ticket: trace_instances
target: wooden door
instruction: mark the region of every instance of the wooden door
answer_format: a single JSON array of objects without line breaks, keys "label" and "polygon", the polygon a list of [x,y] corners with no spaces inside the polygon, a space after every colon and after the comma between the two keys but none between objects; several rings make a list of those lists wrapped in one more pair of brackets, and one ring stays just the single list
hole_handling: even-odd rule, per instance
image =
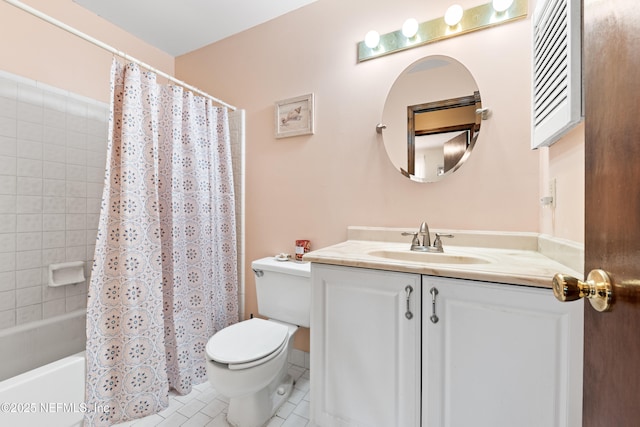
[{"label": "wooden door", "polygon": [[598,313],[585,303],[585,338],[583,426],[592,427],[615,426],[640,426],[640,296],[638,292],[640,280],[640,3],[636,0],[584,0],[584,48],[586,140],[585,145],[586,168],[585,219],[585,272],[599,267],[609,272],[614,280],[614,303],[611,313]]}]

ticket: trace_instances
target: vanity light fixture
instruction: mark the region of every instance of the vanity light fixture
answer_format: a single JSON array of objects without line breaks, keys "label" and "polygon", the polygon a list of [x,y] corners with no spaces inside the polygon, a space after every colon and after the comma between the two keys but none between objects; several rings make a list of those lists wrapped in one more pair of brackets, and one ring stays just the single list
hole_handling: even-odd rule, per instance
[{"label": "vanity light fixture", "polygon": [[[411,24],[408,19],[400,30],[380,35],[376,31],[371,31],[365,36],[365,40],[358,43],[357,48],[357,61],[361,62],[448,38],[506,23],[514,20],[526,18],[528,11],[528,0],[492,0],[491,2],[464,10],[459,6],[455,5],[449,8],[448,11],[457,6],[460,17],[456,20],[446,21],[442,17],[419,23],[413,19]],[[453,32],[451,26],[456,27]],[[417,28],[414,33],[412,28]],[[408,31],[410,27],[412,31]]]},{"label": "vanity light fixture", "polygon": [[419,25],[416,19],[412,18],[408,18],[404,23],[402,29],[402,33],[407,39],[411,39],[412,38],[416,35],[418,31]]},{"label": "vanity light fixture", "polygon": [[448,26],[453,27],[457,25],[462,19],[464,12],[462,7],[458,4],[454,4],[449,7],[446,11],[444,17],[445,22]]}]

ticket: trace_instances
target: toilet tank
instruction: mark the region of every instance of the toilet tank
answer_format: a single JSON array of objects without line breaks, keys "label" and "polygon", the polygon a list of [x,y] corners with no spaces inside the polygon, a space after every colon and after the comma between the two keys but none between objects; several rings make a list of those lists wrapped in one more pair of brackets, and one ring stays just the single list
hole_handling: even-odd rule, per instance
[{"label": "toilet tank", "polygon": [[279,261],[272,257],[267,257],[252,262],[252,268],[255,275],[258,310],[259,314],[268,318],[306,327],[310,326],[310,314],[311,292],[310,263],[306,262],[284,261]]}]

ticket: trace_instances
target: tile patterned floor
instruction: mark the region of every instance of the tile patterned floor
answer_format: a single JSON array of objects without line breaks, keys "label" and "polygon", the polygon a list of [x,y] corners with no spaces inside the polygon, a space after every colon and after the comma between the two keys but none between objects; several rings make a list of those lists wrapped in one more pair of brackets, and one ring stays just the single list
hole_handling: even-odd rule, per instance
[{"label": "tile patterned floor", "polygon": [[[157,414],[137,420],[125,423],[117,424],[116,427],[174,427],[178,426],[187,427],[227,427],[231,425],[226,422],[226,415],[228,404],[228,400],[216,392],[209,382],[195,386],[190,395],[180,396],[174,392],[170,392],[170,403],[168,408]],[[296,381],[295,387],[287,402],[286,401],[266,426],[271,427],[309,427],[309,369],[289,363],[288,371]]]}]

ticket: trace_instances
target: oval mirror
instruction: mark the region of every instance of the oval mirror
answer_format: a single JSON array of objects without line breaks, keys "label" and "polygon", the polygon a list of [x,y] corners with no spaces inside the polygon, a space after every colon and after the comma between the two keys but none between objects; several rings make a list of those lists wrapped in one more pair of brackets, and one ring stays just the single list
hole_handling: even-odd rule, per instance
[{"label": "oval mirror", "polygon": [[482,108],[479,90],[473,77],[466,67],[453,58],[438,55],[426,57],[415,62],[405,69],[395,81],[386,99],[382,118],[384,126],[383,137],[385,148],[392,163],[404,175],[417,182],[436,182],[458,169],[468,158],[476,142],[480,128]]}]

